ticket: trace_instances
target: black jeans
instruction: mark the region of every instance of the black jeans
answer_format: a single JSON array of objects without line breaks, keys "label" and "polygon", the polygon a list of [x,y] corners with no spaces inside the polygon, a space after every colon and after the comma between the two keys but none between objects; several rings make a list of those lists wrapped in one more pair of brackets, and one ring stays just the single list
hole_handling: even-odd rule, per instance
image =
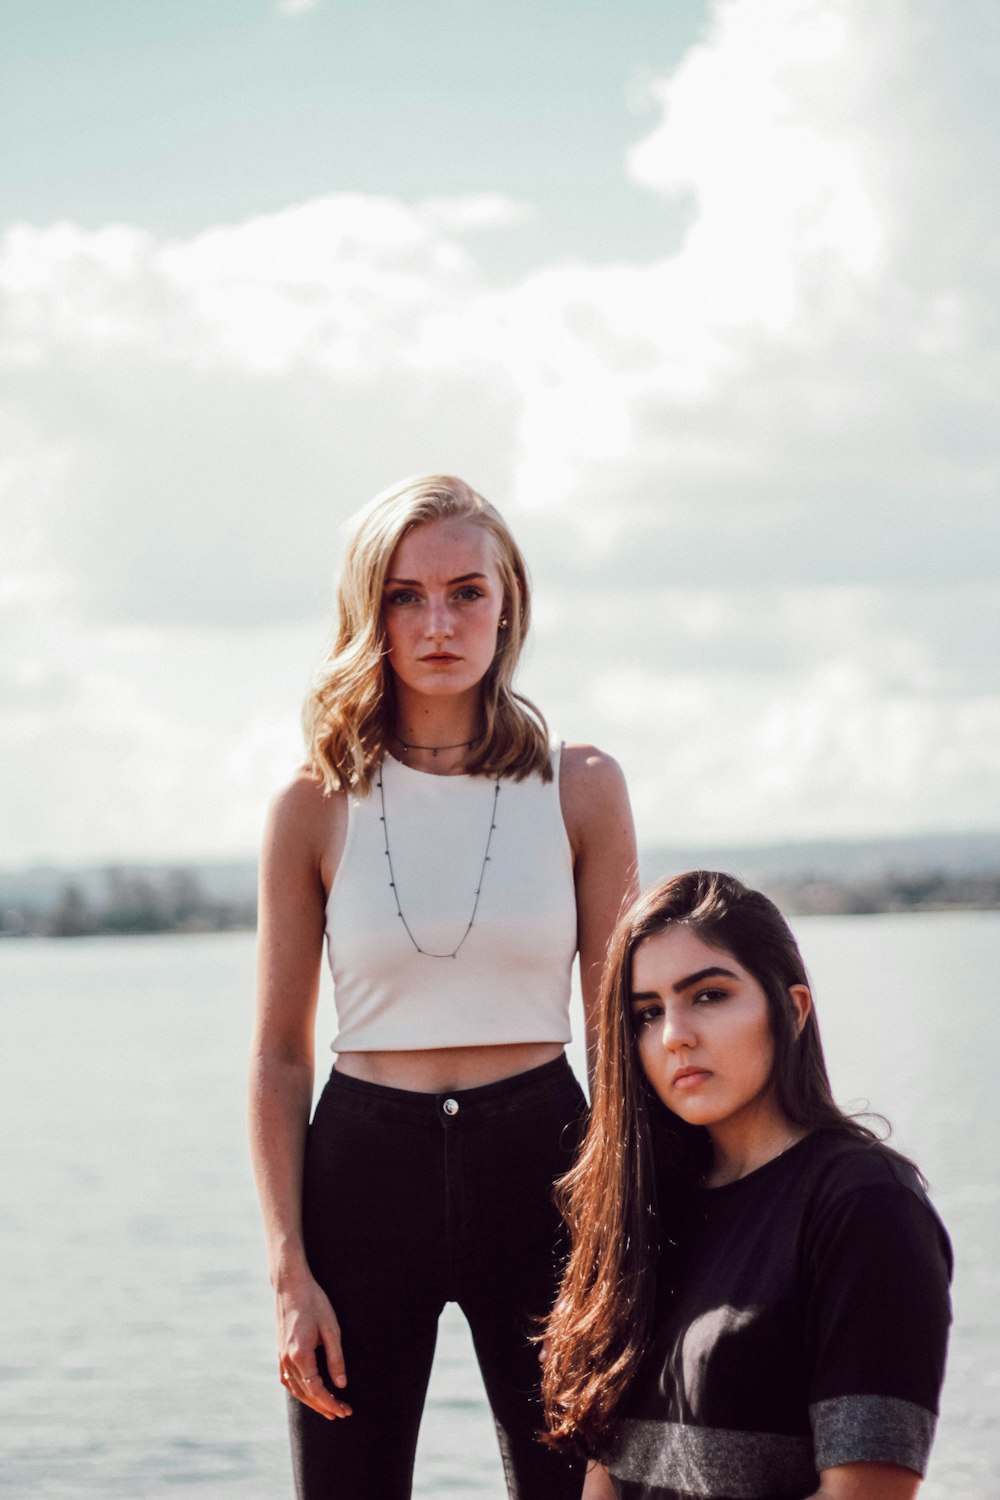
[{"label": "black jeans", "polygon": [[361,1082],[333,1071],[320,1100],[307,1136],[303,1198],[304,1239],[312,1272],[330,1298],[341,1325],[352,1417],[330,1421],[289,1397],[294,1472],[299,1500],[407,1500],[440,1313],[446,1301],[457,1300],[468,1320],[497,1430],[510,1500],[580,1500],[584,1465],[541,1446],[537,1350],[529,1339],[554,1299],[563,1244],[561,1223],[552,1199],[552,1183],[573,1161],[585,1110],[583,1095],[564,1057],[510,1079],[449,1094],[418,1093]]}]

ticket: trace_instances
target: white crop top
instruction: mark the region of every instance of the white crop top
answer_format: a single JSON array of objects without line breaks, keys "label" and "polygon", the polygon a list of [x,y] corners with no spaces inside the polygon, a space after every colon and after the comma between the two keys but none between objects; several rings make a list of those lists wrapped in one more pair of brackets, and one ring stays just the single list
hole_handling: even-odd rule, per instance
[{"label": "white crop top", "polygon": [[[438,776],[414,770],[387,755],[382,764],[382,791],[374,783],[367,797],[350,796],[346,840],[326,907],[326,930],[338,1022],[333,1051],[417,1049],[471,1045],[569,1041],[570,972],[578,941],[571,847],[562,817],[558,787],[560,748],[552,749],[553,781],[532,775],[519,782],[482,776]],[[477,885],[480,892],[472,927],[462,943],[475,904]],[[431,957],[429,953],[450,954],[462,942],[456,957]]]}]

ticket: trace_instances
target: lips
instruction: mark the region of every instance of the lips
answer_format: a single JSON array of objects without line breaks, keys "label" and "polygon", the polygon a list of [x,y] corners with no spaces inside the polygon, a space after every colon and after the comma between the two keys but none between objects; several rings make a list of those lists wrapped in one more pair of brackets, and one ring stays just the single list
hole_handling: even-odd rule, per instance
[{"label": "lips", "polygon": [[461,660],[457,655],[449,653],[431,653],[420,658],[421,662],[440,663],[451,662]]},{"label": "lips", "polygon": [[709,1079],[712,1075],[708,1070],[696,1068],[685,1068],[678,1071],[671,1081],[671,1086],[684,1091],[692,1090]]}]

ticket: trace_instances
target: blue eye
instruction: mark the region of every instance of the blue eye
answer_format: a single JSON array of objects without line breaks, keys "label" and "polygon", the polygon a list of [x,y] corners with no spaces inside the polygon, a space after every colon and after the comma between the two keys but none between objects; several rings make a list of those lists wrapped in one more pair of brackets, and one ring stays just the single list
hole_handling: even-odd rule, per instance
[{"label": "blue eye", "polygon": [[386,596],[386,603],[390,605],[403,605],[411,602],[417,597],[412,590],[403,589]]}]

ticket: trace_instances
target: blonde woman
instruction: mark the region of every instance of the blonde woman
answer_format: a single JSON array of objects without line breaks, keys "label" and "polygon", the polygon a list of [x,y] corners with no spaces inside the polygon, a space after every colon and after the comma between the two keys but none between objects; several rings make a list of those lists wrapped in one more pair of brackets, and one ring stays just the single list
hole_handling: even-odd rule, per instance
[{"label": "blonde woman", "polygon": [[[382,494],[357,518],[341,572],[336,641],[305,706],[308,764],[273,804],[262,857],[257,1016],[251,1075],[251,1137],[276,1302],[280,1377],[288,1389],[295,1475],[299,1500],[404,1500],[410,1493],[415,1448],[440,1310],[455,1299],[468,1319],[498,1434],[509,1495],[520,1500],[579,1500],[581,1465],[539,1444],[538,1365],[531,1339],[557,1285],[559,1222],[550,1187],[572,1160],[585,1104],[564,1056],[571,966],[577,951],[588,1027],[610,934],[635,878],[634,834],[622,775],[614,762],[592,747],[551,743],[543,718],[511,685],[530,618],[529,583],[521,553],[497,511],[457,478],[427,475]],[[336,1062],[311,1122],[314,1023],[323,941],[328,945],[337,1009]]]}]

